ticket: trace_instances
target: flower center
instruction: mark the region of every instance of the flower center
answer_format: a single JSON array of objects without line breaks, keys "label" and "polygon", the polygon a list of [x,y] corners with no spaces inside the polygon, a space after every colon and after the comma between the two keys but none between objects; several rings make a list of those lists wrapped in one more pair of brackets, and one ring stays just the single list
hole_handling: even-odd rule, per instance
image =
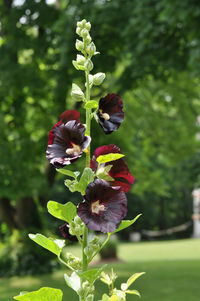
[{"label": "flower center", "polygon": [[72,143],[73,147],[71,148],[67,148],[66,150],[66,154],[71,155],[78,156],[81,151],[81,150],[80,146]]},{"label": "flower center", "polygon": [[110,118],[109,114],[105,113],[104,114],[102,110],[99,110],[101,114],[102,118],[106,119],[104,120],[109,120]]},{"label": "flower center", "polygon": [[97,201],[92,203],[91,208],[92,213],[99,214],[106,209],[105,208],[105,207],[102,203],[101,205],[99,200],[97,200]]}]

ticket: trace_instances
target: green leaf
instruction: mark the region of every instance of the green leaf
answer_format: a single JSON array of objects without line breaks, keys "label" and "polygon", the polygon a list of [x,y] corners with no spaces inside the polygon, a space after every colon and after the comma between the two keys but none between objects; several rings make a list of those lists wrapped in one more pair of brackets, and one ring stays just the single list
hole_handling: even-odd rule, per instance
[{"label": "green leaf", "polygon": [[48,238],[44,236],[41,234],[29,234],[29,238],[44,248],[57,255],[58,256],[59,256],[61,251],[65,244],[65,240],[53,240],[52,238]]},{"label": "green leaf", "polygon": [[89,183],[93,182],[94,180],[94,174],[91,168],[85,168],[81,177],[79,183],[75,184],[74,186],[76,190],[77,191],[81,193],[83,195],[84,195],[87,187]]},{"label": "green leaf", "polygon": [[102,296],[102,300],[100,301],[109,301],[110,298],[109,297],[107,294],[105,294]]},{"label": "green leaf", "polygon": [[98,102],[94,100],[90,101],[88,101],[84,106],[85,109],[93,109],[98,108]]},{"label": "green leaf", "polygon": [[114,181],[114,179],[113,178],[109,176],[108,172],[109,172],[113,165],[109,165],[102,167],[100,166],[97,171],[96,173],[97,177],[106,181]]},{"label": "green leaf", "polygon": [[47,205],[48,212],[52,215],[57,218],[65,221],[69,223],[73,220],[77,213],[76,207],[73,203],[69,202],[68,202],[65,204],[64,205],[54,201],[49,201]]},{"label": "green leaf", "polygon": [[56,171],[60,173],[71,177],[75,179],[77,178],[80,173],[81,172],[75,172],[68,170],[67,170],[63,168],[61,169],[56,169]]},{"label": "green leaf", "polygon": [[30,292],[23,294],[18,295],[20,296],[15,296],[14,298],[15,300],[24,301],[62,301],[63,294],[61,290],[47,287],[43,287],[37,291]]},{"label": "green leaf", "polygon": [[69,276],[66,274],[64,274],[64,278],[68,286],[73,289],[73,290],[77,292],[79,288],[80,290],[81,286],[81,280],[79,276],[76,272],[73,272],[71,276]]},{"label": "green leaf", "polygon": [[136,273],[131,276],[127,281],[127,288],[134,282],[136,282],[134,281],[146,273],[144,272],[140,272],[142,273]]},{"label": "green leaf", "polygon": [[101,155],[98,157],[97,157],[96,161],[100,164],[109,162],[117,160],[125,156],[123,154],[115,153],[109,153],[111,154]]},{"label": "green leaf", "polygon": [[141,297],[140,293],[138,292],[140,291],[134,290],[128,290],[127,289],[126,294],[131,294],[136,295],[140,297]]},{"label": "green leaf", "polygon": [[65,187],[66,185],[71,192],[75,192],[76,190],[76,186],[78,183],[78,181],[76,180],[71,180],[67,179],[64,181]]},{"label": "green leaf", "polygon": [[81,273],[79,273],[80,278],[83,278],[81,279],[86,280],[92,285],[95,281],[100,275],[107,265],[103,265],[101,268],[97,269],[88,270],[88,271]]},{"label": "green leaf", "polygon": [[122,230],[130,226],[137,221],[137,219],[143,214],[141,214],[137,215],[133,220],[123,220],[120,225],[114,232],[113,232],[109,234],[113,234]]}]

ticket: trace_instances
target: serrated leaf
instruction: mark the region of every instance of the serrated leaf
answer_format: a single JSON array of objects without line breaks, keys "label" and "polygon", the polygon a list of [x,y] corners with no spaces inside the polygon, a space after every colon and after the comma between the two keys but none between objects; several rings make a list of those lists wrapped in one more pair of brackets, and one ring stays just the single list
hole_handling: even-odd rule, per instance
[{"label": "serrated leaf", "polygon": [[63,294],[61,290],[47,287],[43,287],[37,291],[31,292],[29,292],[25,294],[17,296],[14,297],[15,300],[24,301],[51,301],[49,300],[58,301],[62,301]]},{"label": "serrated leaf", "polygon": [[83,278],[81,279],[86,280],[92,285],[95,281],[100,275],[107,265],[103,265],[105,266],[100,267],[102,268],[89,270],[85,272],[79,273],[80,278]]},{"label": "serrated leaf", "polygon": [[127,288],[134,282],[136,282],[134,281],[146,273],[144,272],[140,272],[142,273],[136,273],[131,276],[127,281]]},{"label": "serrated leaf", "polygon": [[80,173],[81,172],[75,172],[68,170],[67,170],[63,168],[64,169],[56,169],[56,171],[60,173],[71,177],[75,179],[77,178]]},{"label": "serrated leaf", "polygon": [[45,236],[41,234],[29,234],[29,238],[44,248],[57,255],[58,256],[59,256],[61,251],[65,244],[65,240],[53,240],[52,238],[48,238]]},{"label": "serrated leaf", "polygon": [[113,232],[109,234],[113,234],[122,230],[130,226],[137,221],[137,219],[143,214],[141,214],[137,215],[133,220],[123,220],[120,225],[114,232]]},{"label": "serrated leaf", "polygon": [[127,290],[126,293],[129,294],[137,295],[137,296],[141,297],[140,293],[138,292],[140,291],[134,290]]},{"label": "serrated leaf", "polygon": [[73,272],[71,276],[69,276],[66,274],[64,274],[64,278],[68,286],[72,288],[73,290],[77,292],[79,288],[80,290],[81,286],[81,280],[79,276],[76,272]]},{"label": "serrated leaf", "polygon": [[94,100],[90,100],[92,101],[88,101],[84,106],[85,109],[93,109],[98,108],[98,102]]},{"label": "serrated leaf", "polygon": [[117,160],[125,156],[123,154],[115,153],[109,153],[111,154],[101,155],[98,157],[97,157],[96,161],[100,164],[109,162]]},{"label": "serrated leaf", "polygon": [[68,202],[65,204],[64,205],[54,201],[49,201],[47,205],[48,212],[52,215],[57,218],[65,221],[69,223],[73,220],[77,213],[77,211],[76,207],[73,203],[69,202]]}]

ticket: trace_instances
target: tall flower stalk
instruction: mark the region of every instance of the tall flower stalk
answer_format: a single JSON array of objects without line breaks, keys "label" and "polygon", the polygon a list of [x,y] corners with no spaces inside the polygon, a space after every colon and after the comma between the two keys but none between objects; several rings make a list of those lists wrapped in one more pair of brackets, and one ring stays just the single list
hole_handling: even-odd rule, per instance
[{"label": "tall flower stalk", "polygon": [[[93,301],[95,293],[95,282],[99,279],[108,286],[108,294],[102,294],[101,301],[125,301],[127,294],[140,296],[138,291],[129,289],[131,284],[144,273],[135,273],[128,279],[126,283],[122,283],[120,289],[115,287],[115,281],[117,277],[113,270],[108,274],[106,266],[88,269],[88,265],[106,244],[112,235],[130,226],[139,218],[140,214],[132,220],[123,220],[127,212],[127,201],[126,194],[134,182],[134,178],[124,160],[124,156],[118,147],[112,144],[98,147],[91,158],[90,154],[91,132],[91,122],[93,118],[98,122],[105,134],[110,134],[119,128],[124,119],[123,103],[120,97],[113,93],[106,95],[98,101],[90,99],[92,86],[100,86],[105,78],[105,74],[101,72],[95,74],[91,74],[93,67],[92,57],[98,53],[90,35],[91,24],[85,20],[78,22],[76,32],[80,38],[76,40],[76,48],[80,53],[72,63],[76,69],[85,72],[85,92],[76,84],[72,84],[71,96],[73,100],[82,102],[86,112],[86,118],[85,125],[81,124],[79,111],[69,110],[62,113],[59,121],[50,129],[46,156],[50,163],[54,165],[57,171],[66,176],[65,185],[71,192],[78,191],[83,197],[77,208],[71,201],[63,205],[53,201],[48,202],[47,209],[51,215],[65,222],[60,228],[64,240],[50,238],[40,234],[29,234],[31,239],[57,256],[59,261],[70,269],[72,273],[64,275],[66,284],[76,292],[80,301]],[[13,298],[17,300],[28,300],[61,301],[64,295],[60,290],[48,287],[29,293],[23,293]],[[67,252],[64,239],[76,241],[82,246],[82,259],[78,258]],[[81,157],[85,152],[86,158],[85,167],[81,175],[79,171],[72,171],[65,168]],[[88,243],[88,229],[92,231],[99,231],[108,234],[103,244],[97,235],[92,240]]]}]

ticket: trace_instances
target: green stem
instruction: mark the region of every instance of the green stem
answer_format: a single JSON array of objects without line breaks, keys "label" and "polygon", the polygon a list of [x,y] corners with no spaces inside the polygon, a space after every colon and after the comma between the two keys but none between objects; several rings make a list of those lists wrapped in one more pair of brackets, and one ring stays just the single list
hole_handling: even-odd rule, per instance
[{"label": "green stem", "polygon": [[[85,271],[87,270],[88,266],[88,262],[87,257],[84,252],[84,250],[87,246],[88,230],[86,224],[84,227],[83,239],[82,248],[82,270]],[[90,109],[86,109],[86,135],[90,136],[90,127],[91,119],[90,117],[91,111]],[[89,72],[87,71],[85,72],[86,78],[86,101],[90,101],[90,95],[89,76]],[[86,151],[86,167],[90,167],[90,145],[89,145]]]}]

